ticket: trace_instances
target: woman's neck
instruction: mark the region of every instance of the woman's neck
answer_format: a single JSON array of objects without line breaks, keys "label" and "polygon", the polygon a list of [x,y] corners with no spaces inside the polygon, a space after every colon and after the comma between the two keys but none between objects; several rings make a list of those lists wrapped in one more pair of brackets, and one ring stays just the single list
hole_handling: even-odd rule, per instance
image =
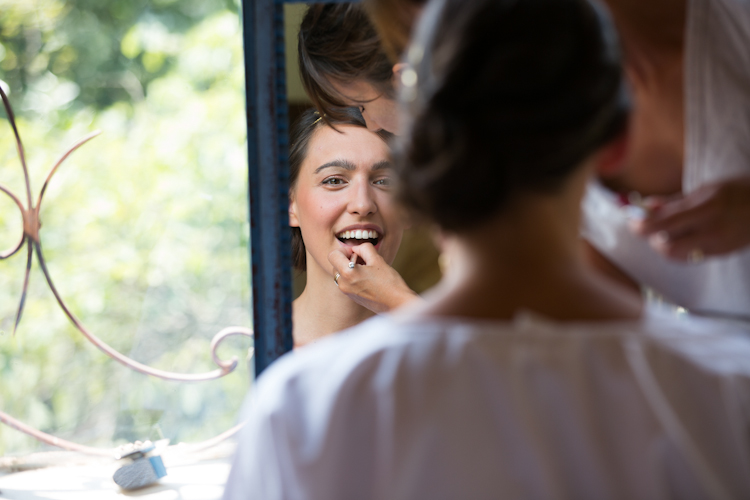
[{"label": "woman's neck", "polygon": [[373,312],[356,303],[339,290],[331,276],[313,261],[308,254],[307,281],[304,291],[293,303],[293,334],[295,347],[299,347],[331,334],[353,326],[373,316]]},{"label": "woman's neck", "polygon": [[511,319],[519,310],[531,310],[557,320],[601,320],[635,318],[640,315],[641,304],[638,297],[594,272],[584,261],[578,230],[580,214],[580,189],[558,196],[529,196],[478,229],[447,238],[448,269],[442,282],[427,298],[427,305],[420,312],[431,315],[469,317],[491,319]]}]

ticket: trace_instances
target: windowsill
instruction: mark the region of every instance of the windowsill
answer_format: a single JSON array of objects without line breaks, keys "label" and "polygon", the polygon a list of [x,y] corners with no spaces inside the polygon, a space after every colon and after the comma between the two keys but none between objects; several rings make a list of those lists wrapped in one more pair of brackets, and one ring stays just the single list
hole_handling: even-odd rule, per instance
[{"label": "windowsill", "polygon": [[[108,500],[135,497],[147,500],[217,500],[221,498],[229,472],[234,443],[226,443],[198,453],[185,454],[179,445],[168,448],[162,455],[168,474],[154,485],[132,491],[123,491],[112,480],[113,473],[124,464],[112,460],[84,457],[78,454],[63,452],[44,453],[27,457],[14,466],[10,464],[8,459],[1,459],[4,466],[0,467],[0,498],[14,500]],[[34,466],[35,456],[37,465],[40,461],[56,465],[24,470]]]}]

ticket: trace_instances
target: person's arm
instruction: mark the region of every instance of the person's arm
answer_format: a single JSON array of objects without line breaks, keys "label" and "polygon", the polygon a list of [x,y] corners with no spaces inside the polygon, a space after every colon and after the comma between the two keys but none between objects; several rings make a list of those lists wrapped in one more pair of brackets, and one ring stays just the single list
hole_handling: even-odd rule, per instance
[{"label": "person's arm", "polygon": [[338,249],[329,254],[329,261],[334,268],[334,273],[339,273],[338,283],[340,290],[357,303],[377,313],[386,312],[399,307],[417,298],[417,294],[409,288],[397,271],[387,264],[370,243],[365,243],[352,247],[353,252],[360,257],[364,265],[357,264],[350,268],[351,258]]},{"label": "person's arm", "polygon": [[656,206],[644,220],[632,222],[632,230],[638,234],[647,238],[654,249],[668,257],[678,260],[699,260],[704,256],[714,256],[723,255],[750,247],[750,177],[743,177],[703,186],[684,196],[668,200],[650,199]]},{"label": "person's arm", "polygon": [[641,288],[639,284],[625,272],[620,268],[614,264],[586,240],[582,240],[584,254],[589,264],[601,274],[631,290],[640,295],[641,293]]}]

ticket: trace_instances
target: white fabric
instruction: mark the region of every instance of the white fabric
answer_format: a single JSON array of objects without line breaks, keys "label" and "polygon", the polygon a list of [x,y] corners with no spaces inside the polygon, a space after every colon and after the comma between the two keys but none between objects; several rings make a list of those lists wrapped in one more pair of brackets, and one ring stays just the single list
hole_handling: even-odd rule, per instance
[{"label": "white fabric", "polygon": [[696,312],[725,314],[750,317],[750,248],[723,256],[708,258],[698,263],[679,262],[667,258],[655,251],[644,238],[634,235],[628,228],[628,212],[619,205],[616,195],[597,183],[591,182],[588,187],[582,206],[583,213],[582,236],[612,262],[638,282],[654,290],[668,301]]},{"label": "white fabric", "polygon": [[444,319],[403,322],[387,316],[375,318],[347,332],[282,357],[260,377],[247,416],[251,420],[242,434],[225,494],[225,500],[256,499],[384,500],[415,499],[637,499],[750,498],[750,339],[714,322],[681,323],[670,318],[651,318],[638,322],[559,324],[525,314],[512,322],[484,322]]},{"label": "white fabric", "polygon": [[[682,191],[689,193],[703,185],[740,176],[750,176],[750,0],[689,0],[685,60],[685,140],[686,144]],[[661,256],[627,229],[627,218],[612,195],[607,194],[601,186],[593,185],[587,194],[584,204],[584,237],[613,262],[638,281],[652,288],[672,302],[695,311],[723,313],[750,317],[750,248],[717,258],[712,258],[696,265],[676,263]]]},{"label": "white fabric", "polygon": [[684,191],[689,192],[706,183],[728,179],[733,177],[750,175],[750,0],[689,0],[685,58],[686,158],[684,177]]}]

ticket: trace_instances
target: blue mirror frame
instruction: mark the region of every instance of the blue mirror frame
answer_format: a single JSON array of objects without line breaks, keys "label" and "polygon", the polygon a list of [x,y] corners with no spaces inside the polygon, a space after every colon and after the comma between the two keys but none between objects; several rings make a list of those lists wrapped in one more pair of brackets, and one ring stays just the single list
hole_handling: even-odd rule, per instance
[{"label": "blue mirror frame", "polygon": [[253,324],[255,335],[255,371],[256,377],[275,360],[293,348],[291,308],[292,296],[291,236],[288,227],[288,199],[289,177],[288,154],[288,107],[287,102],[284,33],[284,3],[301,3],[269,0],[242,0],[242,7],[246,92],[246,114],[247,124],[251,277]]}]

